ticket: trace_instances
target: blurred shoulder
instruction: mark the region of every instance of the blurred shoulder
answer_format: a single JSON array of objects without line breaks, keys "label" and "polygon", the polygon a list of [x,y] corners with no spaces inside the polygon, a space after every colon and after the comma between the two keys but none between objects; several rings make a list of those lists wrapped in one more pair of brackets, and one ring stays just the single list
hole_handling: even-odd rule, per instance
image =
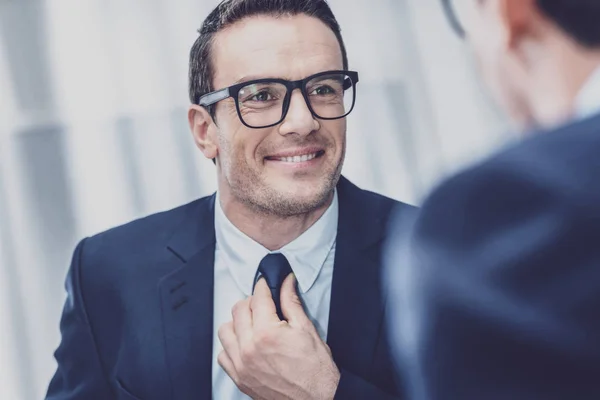
[{"label": "blurred shoulder", "polygon": [[477,242],[485,237],[495,237],[499,231],[526,224],[542,215],[562,215],[566,218],[574,218],[580,214],[592,212],[597,213],[600,208],[600,192],[596,189],[600,182],[600,115],[581,122],[570,124],[548,132],[541,132],[520,143],[515,144],[446,180],[438,186],[424,202],[415,230],[418,235],[430,239],[470,241]]}]

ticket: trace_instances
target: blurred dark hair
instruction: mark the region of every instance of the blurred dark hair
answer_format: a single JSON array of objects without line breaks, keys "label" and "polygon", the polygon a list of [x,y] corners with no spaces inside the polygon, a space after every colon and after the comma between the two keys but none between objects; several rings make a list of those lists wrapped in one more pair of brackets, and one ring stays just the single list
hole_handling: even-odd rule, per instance
[{"label": "blurred dark hair", "polygon": [[580,44],[589,48],[600,47],[600,0],[537,0],[538,7],[553,21]]},{"label": "blurred dark hair", "polygon": [[[203,22],[202,27],[198,30],[199,36],[191,48],[189,66],[189,98],[192,103],[197,104],[201,96],[214,90],[212,84],[214,67],[211,60],[211,51],[215,35],[225,28],[247,17],[259,15],[267,15],[275,17],[290,16],[302,14],[317,18],[329,27],[334,33],[340,45],[344,69],[348,68],[347,52],[341,34],[340,27],[326,0],[224,0],[215,8]],[[208,110],[214,118],[214,106],[210,106]]]}]

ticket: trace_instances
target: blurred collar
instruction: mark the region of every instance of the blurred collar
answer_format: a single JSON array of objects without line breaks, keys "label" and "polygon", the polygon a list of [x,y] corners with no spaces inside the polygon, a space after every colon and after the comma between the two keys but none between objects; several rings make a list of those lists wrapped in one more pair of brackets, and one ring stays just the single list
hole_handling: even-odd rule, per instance
[{"label": "blurred collar", "polygon": [[584,119],[600,112],[600,67],[598,67],[592,74],[580,91],[575,101],[575,119]]}]

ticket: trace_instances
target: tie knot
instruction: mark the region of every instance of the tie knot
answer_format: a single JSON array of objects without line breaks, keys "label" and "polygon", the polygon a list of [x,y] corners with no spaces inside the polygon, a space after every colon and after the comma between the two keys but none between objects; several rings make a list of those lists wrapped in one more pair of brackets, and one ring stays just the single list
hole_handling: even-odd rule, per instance
[{"label": "tie knot", "polygon": [[280,289],[282,284],[285,279],[292,271],[289,263],[286,257],[280,253],[273,254],[269,254],[261,260],[258,270],[265,279],[270,289]]},{"label": "tie knot", "polygon": [[277,314],[280,320],[284,320],[280,300],[280,295],[282,284],[285,279],[292,271],[289,263],[286,257],[283,254],[278,253],[274,254],[270,254],[264,257],[260,262],[258,270],[261,275],[265,278],[266,282],[269,287],[273,301],[275,305]]}]

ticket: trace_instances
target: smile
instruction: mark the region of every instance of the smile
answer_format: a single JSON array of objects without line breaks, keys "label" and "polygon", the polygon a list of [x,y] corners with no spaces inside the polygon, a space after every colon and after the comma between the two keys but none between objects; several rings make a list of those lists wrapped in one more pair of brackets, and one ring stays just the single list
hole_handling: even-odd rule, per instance
[{"label": "smile", "polygon": [[294,163],[301,162],[305,162],[313,159],[317,157],[317,153],[313,153],[311,154],[307,154],[299,156],[287,157],[282,157],[276,158],[274,159],[278,161],[289,162],[296,162]]},{"label": "smile", "polygon": [[267,160],[283,162],[292,163],[298,163],[307,162],[312,160],[323,155],[325,151],[318,151],[316,152],[291,156],[275,156],[267,157]]}]

